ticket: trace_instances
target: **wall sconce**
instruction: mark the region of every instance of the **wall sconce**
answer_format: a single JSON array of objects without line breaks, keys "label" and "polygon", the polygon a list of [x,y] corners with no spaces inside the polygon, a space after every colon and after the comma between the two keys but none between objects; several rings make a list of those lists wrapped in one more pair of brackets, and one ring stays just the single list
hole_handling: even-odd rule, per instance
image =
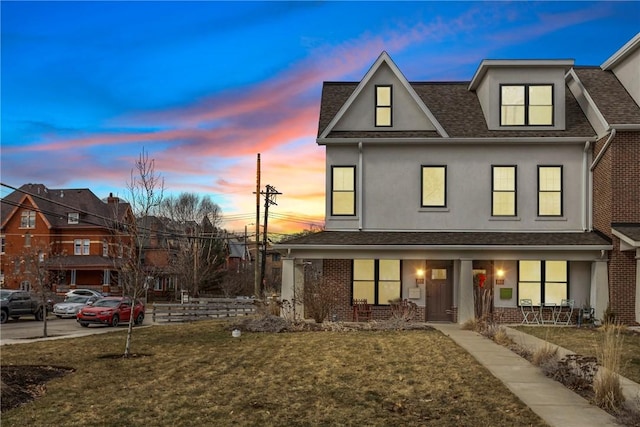
[{"label": "wall sconce", "polygon": [[424,284],[424,270],[420,269],[419,268],[416,272],[416,286],[418,286],[420,284]]},{"label": "wall sconce", "polygon": [[504,285],[504,270],[500,268],[496,270],[496,285]]}]

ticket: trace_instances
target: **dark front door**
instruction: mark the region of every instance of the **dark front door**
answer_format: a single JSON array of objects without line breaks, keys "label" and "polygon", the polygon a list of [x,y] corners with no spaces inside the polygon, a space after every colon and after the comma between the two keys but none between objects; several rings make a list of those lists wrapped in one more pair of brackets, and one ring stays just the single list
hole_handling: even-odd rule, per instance
[{"label": "dark front door", "polygon": [[453,304],[453,290],[452,263],[449,261],[427,262],[426,281],[426,321],[452,321],[451,309]]}]

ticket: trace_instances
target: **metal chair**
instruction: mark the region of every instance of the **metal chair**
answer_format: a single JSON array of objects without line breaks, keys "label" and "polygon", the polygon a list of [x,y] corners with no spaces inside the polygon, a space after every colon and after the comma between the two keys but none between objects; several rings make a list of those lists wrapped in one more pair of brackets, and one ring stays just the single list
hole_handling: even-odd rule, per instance
[{"label": "metal chair", "polygon": [[574,309],[574,299],[562,299],[560,307],[557,313],[556,320],[555,324],[561,324],[568,325],[572,322],[572,318]]},{"label": "metal chair", "polygon": [[538,310],[534,307],[531,299],[520,299],[519,303],[523,317],[522,324],[540,324],[539,318],[539,314]]}]

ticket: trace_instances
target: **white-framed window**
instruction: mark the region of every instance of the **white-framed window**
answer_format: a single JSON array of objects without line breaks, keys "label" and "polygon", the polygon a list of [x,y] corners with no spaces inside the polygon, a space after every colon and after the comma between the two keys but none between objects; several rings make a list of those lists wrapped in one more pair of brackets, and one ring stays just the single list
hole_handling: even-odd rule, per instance
[{"label": "white-framed window", "polygon": [[375,127],[392,127],[392,86],[388,85],[377,85],[375,88]]},{"label": "white-framed window", "polygon": [[386,305],[395,300],[401,298],[401,264],[400,260],[394,260],[354,259],[352,265],[353,278],[352,287],[352,291],[353,299],[366,299],[369,304],[382,305]]},{"label": "white-framed window", "polygon": [[74,242],[74,255],[89,255],[90,253],[90,240],[88,239],[75,239]]},{"label": "white-framed window", "polygon": [[20,289],[21,291],[30,292],[31,290],[31,286],[30,281],[26,280],[20,283]]},{"label": "white-framed window", "polygon": [[28,232],[24,234],[24,247],[31,247],[31,234]]},{"label": "white-framed window", "polygon": [[35,228],[36,216],[36,212],[31,210],[23,210],[21,213],[21,221],[20,228]]},{"label": "white-framed window", "polygon": [[518,299],[531,299],[533,305],[548,304],[550,303],[561,304],[562,299],[568,299],[569,281],[568,262],[564,260],[520,260],[518,263]]},{"label": "white-framed window", "polygon": [[563,212],[562,195],[562,185],[563,171],[562,166],[538,166],[538,216],[562,216]]},{"label": "white-framed window", "polygon": [[332,166],[331,171],[331,215],[342,216],[353,216],[356,214],[355,203],[355,166]]},{"label": "white-framed window", "polygon": [[492,216],[516,216],[516,210],[516,166],[492,166]]},{"label": "white-framed window", "polygon": [[109,253],[109,246],[107,240],[103,240],[102,245],[102,253],[103,257],[108,257]]},{"label": "white-framed window", "polygon": [[446,207],[446,166],[440,165],[436,166],[424,165],[421,168],[421,207]]},{"label": "white-framed window", "polygon": [[549,84],[506,84],[500,86],[501,117],[500,122],[501,126],[549,126],[553,125],[553,85]]},{"label": "white-framed window", "polygon": [[79,213],[77,212],[71,212],[69,213],[68,214],[68,224],[78,224],[79,222]]},{"label": "white-framed window", "polygon": [[164,281],[167,279],[165,278],[161,279],[159,278],[155,278],[153,284],[153,290],[156,291],[163,291],[163,289]]}]

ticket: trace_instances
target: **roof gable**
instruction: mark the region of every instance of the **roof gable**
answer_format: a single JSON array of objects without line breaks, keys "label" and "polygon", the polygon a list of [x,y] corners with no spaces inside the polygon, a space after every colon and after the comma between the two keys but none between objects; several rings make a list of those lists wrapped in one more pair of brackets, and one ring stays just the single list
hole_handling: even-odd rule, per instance
[{"label": "roof gable", "polygon": [[[367,117],[373,117],[373,109],[374,105],[373,96],[375,86],[381,84],[389,84],[393,86],[394,96],[394,108],[400,107],[412,125],[413,129],[405,128],[402,119],[398,124],[394,123],[393,127],[388,128],[389,131],[408,130],[419,130],[436,131],[441,137],[448,137],[447,133],[385,51],[378,58],[363,78],[320,134],[319,139],[326,138],[331,131],[344,129],[348,128],[352,130],[367,130],[358,128],[363,125],[348,114],[352,109],[367,108],[371,109],[371,114]],[[400,105],[396,104],[396,97]],[[356,115],[361,117],[367,114]]]}]

